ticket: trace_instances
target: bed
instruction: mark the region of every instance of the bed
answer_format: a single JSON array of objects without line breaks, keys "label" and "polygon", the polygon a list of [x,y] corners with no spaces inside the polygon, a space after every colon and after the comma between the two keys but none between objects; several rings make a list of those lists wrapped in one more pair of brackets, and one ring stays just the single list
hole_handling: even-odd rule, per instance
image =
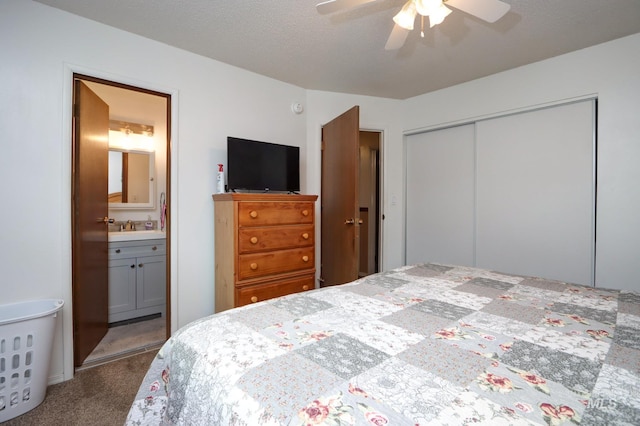
[{"label": "bed", "polygon": [[351,283],[278,298],[222,312],[194,322],[177,331],[160,350],[149,369],[128,414],[127,424],[260,425],[427,425],[486,424],[495,425],[640,424],[640,294],[575,285],[539,278],[518,276],[474,268],[436,264],[418,264],[372,275]]}]

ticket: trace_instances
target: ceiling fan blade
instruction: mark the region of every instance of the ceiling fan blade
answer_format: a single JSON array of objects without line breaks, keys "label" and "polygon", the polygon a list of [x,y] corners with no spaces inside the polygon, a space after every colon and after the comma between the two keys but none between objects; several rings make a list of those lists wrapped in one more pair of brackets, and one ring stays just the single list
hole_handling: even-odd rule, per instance
[{"label": "ceiling fan blade", "polygon": [[403,28],[396,24],[393,29],[387,41],[385,46],[385,50],[395,50],[401,48],[404,44],[410,31]]},{"label": "ceiling fan blade", "polygon": [[499,0],[446,0],[446,5],[451,6],[462,11],[470,14],[488,22],[492,23],[503,17],[510,10],[510,5]]},{"label": "ceiling fan blade", "polygon": [[323,14],[327,14],[356,7],[377,0],[329,0],[317,4],[316,7],[318,13]]}]

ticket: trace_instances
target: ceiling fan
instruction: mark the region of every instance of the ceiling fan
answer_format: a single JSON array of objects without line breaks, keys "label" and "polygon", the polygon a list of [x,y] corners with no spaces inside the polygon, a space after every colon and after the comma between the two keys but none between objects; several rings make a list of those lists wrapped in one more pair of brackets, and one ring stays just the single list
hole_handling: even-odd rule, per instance
[{"label": "ceiling fan", "polygon": [[[422,29],[424,27],[424,18],[428,16],[430,27],[440,24],[452,11],[445,4],[491,23],[495,22],[506,14],[510,10],[510,5],[499,0],[408,0],[399,12],[392,18],[395,24],[385,46],[385,50],[395,50],[403,46],[409,32],[413,29],[416,16],[421,16]],[[377,0],[327,0],[316,5],[317,11],[322,14],[327,14],[356,7]],[[424,38],[424,29],[421,34]]]}]

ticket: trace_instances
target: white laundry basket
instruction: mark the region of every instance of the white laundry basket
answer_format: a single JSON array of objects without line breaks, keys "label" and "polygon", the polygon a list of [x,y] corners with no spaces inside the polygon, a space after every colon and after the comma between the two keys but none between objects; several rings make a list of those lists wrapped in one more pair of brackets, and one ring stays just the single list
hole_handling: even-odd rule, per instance
[{"label": "white laundry basket", "polygon": [[57,313],[63,306],[64,301],[48,299],[30,301],[5,305],[0,305],[0,423],[23,414],[39,405],[45,398],[50,360]]}]

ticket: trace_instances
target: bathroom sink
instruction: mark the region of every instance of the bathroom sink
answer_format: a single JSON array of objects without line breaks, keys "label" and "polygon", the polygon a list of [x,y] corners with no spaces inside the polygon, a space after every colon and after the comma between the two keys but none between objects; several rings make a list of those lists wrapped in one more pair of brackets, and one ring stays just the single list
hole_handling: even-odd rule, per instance
[{"label": "bathroom sink", "polygon": [[108,241],[112,242],[115,241],[131,241],[153,239],[165,239],[166,237],[165,232],[158,230],[141,230],[139,231],[132,231],[112,232],[108,232]]}]

